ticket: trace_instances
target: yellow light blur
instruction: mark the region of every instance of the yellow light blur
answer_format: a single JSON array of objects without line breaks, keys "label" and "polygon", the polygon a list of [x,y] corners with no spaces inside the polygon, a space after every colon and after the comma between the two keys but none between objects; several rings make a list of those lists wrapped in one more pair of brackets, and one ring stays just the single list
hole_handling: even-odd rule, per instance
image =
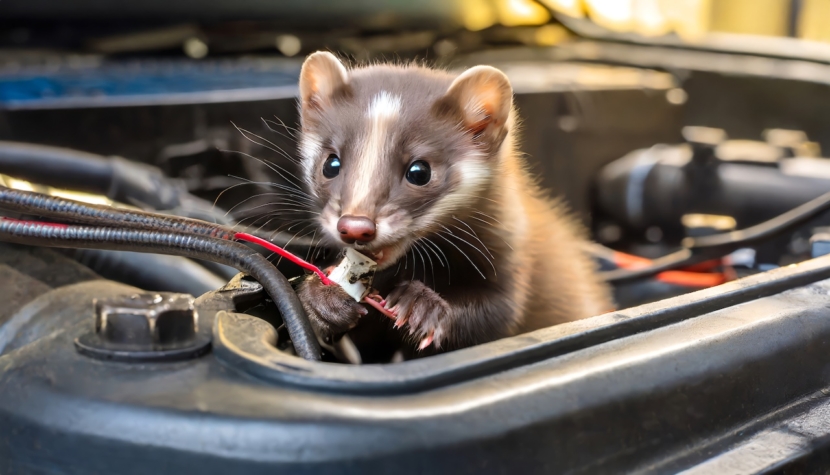
[{"label": "yellow light blur", "polygon": [[498,20],[495,9],[490,0],[463,0],[462,19],[464,26],[467,30],[474,31],[482,30],[495,24]]},{"label": "yellow light blur", "polygon": [[[775,36],[788,36],[792,4],[791,0],[463,0],[464,25],[470,30],[481,30],[497,24],[508,26],[544,25],[550,21],[552,12],[573,17],[586,17],[599,26],[615,32],[634,33],[645,36],[658,36],[675,34],[685,41],[693,42],[702,39],[710,32]],[[802,0],[797,20],[797,35],[802,39],[830,42],[830,0]],[[562,41],[559,32],[551,29],[540,29],[533,40],[536,44],[553,45]]]},{"label": "yellow light blur", "polygon": [[824,0],[803,0],[801,12],[798,23],[798,36],[804,39],[818,41],[830,42],[830,28],[828,25],[830,18],[830,1]]},{"label": "yellow light blur", "polygon": [[718,0],[711,3],[711,30],[731,33],[761,35],[782,36],[787,36],[790,6],[790,0]]},{"label": "yellow light blur", "polygon": [[497,0],[496,3],[499,21],[502,25],[509,26],[538,25],[547,23],[551,17],[549,11],[542,5],[532,0]]},{"label": "yellow light blur", "polygon": [[581,0],[539,0],[539,2],[554,11],[560,13],[573,17],[584,17],[585,13],[582,2]]},{"label": "yellow light blur", "polygon": [[558,44],[567,39],[568,39],[569,35],[568,31],[561,25],[549,24],[538,28],[534,34],[534,43],[541,46],[552,46]]},{"label": "yellow light blur", "polygon": [[115,203],[104,196],[59,189],[50,188],[48,195],[49,194],[53,196],[82,202],[90,204],[108,205],[111,206]]},{"label": "yellow light blur", "polygon": [[9,188],[24,191],[35,191],[35,190],[31,183],[26,181],[12,178],[9,177],[5,180]]},{"label": "yellow light blur", "polygon": [[683,39],[689,41],[695,41],[701,39],[709,29],[710,24],[711,0],[662,0],[661,5],[662,9],[668,20],[673,30]]},{"label": "yellow light blur", "polygon": [[659,0],[634,0],[632,14],[634,21],[634,27],[637,32],[646,36],[658,36],[666,34],[671,30],[671,26]]},{"label": "yellow light blur", "polygon": [[586,6],[591,18],[596,24],[613,31],[623,32],[630,31],[633,25],[633,0],[585,0]]}]

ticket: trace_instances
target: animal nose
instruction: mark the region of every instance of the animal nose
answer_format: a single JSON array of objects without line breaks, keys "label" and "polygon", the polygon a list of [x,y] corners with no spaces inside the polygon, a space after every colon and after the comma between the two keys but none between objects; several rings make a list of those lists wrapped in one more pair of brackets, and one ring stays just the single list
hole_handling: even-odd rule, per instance
[{"label": "animal nose", "polygon": [[376,230],[375,222],[367,217],[359,216],[342,216],[338,221],[337,228],[341,238],[346,243],[350,244],[356,241],[364,243],[372,241],[375,238]]}]

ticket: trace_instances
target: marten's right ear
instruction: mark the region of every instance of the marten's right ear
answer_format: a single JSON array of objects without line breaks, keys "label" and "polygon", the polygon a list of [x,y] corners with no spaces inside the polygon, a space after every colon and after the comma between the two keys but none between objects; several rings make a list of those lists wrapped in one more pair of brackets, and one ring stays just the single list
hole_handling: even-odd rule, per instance
[{"label": "marten's right ear", "polygon": [[299,86],[303,110],[318,109],[330,104],[333,96],[337,91],[342,89],[348,82],[348,72],[341,62],[332,54],[328,52],[319,51],[312,54],[305,60],[300,73]]},{"label": "marten's right ear", "polygon": [[437,105],[439,112],[460,114],[463,126],[476,137],[484,138],[493,145],[499,146],[504,137],[508,118],[512,108],[512,97],[513,91],[508,79],[504,73],[490,66],[477,66],[467,70],[455,79],[449,88],[445,96]]}]

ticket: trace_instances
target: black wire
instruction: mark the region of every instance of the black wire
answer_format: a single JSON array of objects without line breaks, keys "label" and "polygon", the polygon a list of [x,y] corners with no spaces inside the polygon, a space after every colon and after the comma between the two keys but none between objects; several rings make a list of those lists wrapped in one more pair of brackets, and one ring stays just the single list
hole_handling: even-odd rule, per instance
[{"label": "black wire", "polygon": [[616,283],[649,277],[664,271],[690,266],[707,260],[724,256],[740,248],[760,243],[787,232],[822,213],[830,209],[830,191],[783,214],[762,223],[742,230],[696,238],[686,238],[683,242],[684,249],[654,260],[650,266],[638,269],[619,269],[600,273],[605,282]]},{"label": "black wire", "polygon": [[90,204],[29,191],[17,190],[0,185],[0,208],[35,215],[59,219],[63,221],[85,223],[102,226],[121,227],[148,230],[163,230],[202,235],[224,239],[232,239],[235,232],[223,226],[194,219],[146,212],[142,211],[121,209],[109,206]]},{"label": "black wire", "polygon": [[696,249],[712,249],[725,250],[729,252],[745,246],[767,240],[790,230],[817,216],[830,208],[830,191],[795,208],[767,221],[742,230],[696,238],[687,238],[683,243],[685,247]]},{"label": "black wire", "polygon": [[50,247],[118,250],[175,255],[218,262],[238,269],[250,275],[260,283],[278,307],[298,355],[309,360],[320,360],[321,354],[319,344],[296,294],[284,276],[262,255],[242,244],[205,236],[164,231],[127,229],[81,226],[62,226],[11,220],[0,220],[0,240],[23,244]]}]

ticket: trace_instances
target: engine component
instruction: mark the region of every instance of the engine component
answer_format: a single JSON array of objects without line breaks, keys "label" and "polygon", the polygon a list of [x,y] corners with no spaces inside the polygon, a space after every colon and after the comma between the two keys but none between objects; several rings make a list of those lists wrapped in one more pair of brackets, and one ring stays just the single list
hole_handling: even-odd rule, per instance
[{"label": "engine component", "polygon": [[241,244],[200,235],[158,231],[59,225],[51,223],[25,222],[4,219],[0,221],[0,236],[5,241],[53,247],[88,248],[164,253],[217,261],[223,264],[233,266],[251,275],[263,284],[276,303],[292,337],[292,341],[297,352],[305,358],[317,360],[321,357],[319,345],[296,295],[285,277],[261,255]]},{"label": "engine component", "polygon": [[227,275],[223,278],[209,271],[205,266],[184,257],[119,251],[90,249],[78,249],[71,253],[74,258],[103,277],[147,290],[180,292],[198,295],[221,287],[239,271],[233,270],[233,275]]},{"label": "engine component", "polygon": [[785,157],[785,150],[760,142],[726,140],[723,130],[688,127],[683,131],[688,143],[680,145],[659,145],[635,151],[603,168],[597,182],[598,204],[603,210],[618,221],[634,229],[643,229],[658,225],[663,231],[677,235],[683,233],[682,216],[694,213],[732,217],[739,228],[751,226],[772,218],[811,200],[830,190],[830,160],[811,157]]},{"label": "engine component", "polygon": [[93,360],[77,352],[73,341],[94,330],[92,300],[120,299],[137,291],[124,285],[102,282],[76,284],[39,293],[0,326],[0,335],[11,335],[11,343],[0,358],[0,473],[52,473],[56,465],[69,472],[166,473],[272,473],[276,471],[319,473],[432,473],[478,473],[483,465],[490,471],[538,473],[678,472],[689,469],[720,474],[738,458],[777,467],[801,463],[828,451],[826,384],[830,296],[830,256],[689,295],[437,356],[391,365],[332,365],[279,355],[279,328],[243,312],[264,298],[261,285],[240,279],[194,300],[199,327],[211,333],[216,351],[185,361],[117,362]]},{"label": "engine component", "polygon": [[191,295],[166,293],[144,294],[133,293],[111,297],[94,301],[95,317],[94,330],[82,335],[74,341],[79,352],[100,359],[122,361],[173,361],[198,357],[208,350],[211,336],[205,331],[199,331],[198,314],[194,306],[194,299]]},{"label": "engine component", "polygon": [[0,141],[0,168],[6,174],[56,187],[104,195],[113,200],[125,203],[139,204],[158,210],[177,210],[179,214],[229,224],[229,220],[221,213],[215,212],[213,204],[189,194],[181,182],[167,178],[158,168],[117,157],[107,157],[63,148],[32,144]]}]

